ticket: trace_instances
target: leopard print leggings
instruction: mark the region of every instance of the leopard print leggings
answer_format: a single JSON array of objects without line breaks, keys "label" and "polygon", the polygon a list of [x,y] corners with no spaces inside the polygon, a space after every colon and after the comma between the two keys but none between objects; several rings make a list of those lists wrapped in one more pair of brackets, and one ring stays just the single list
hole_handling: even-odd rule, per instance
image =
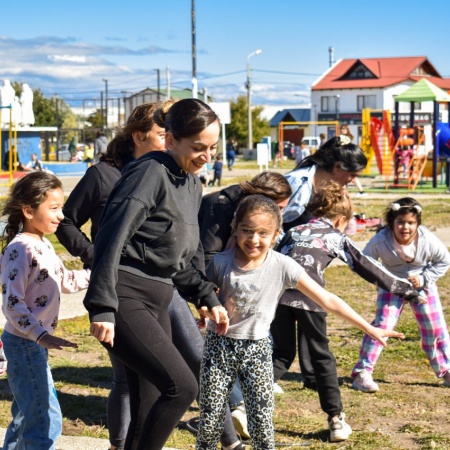
[{"label": "leopard print leggings", "polygon": [[236,377],[239,378],[247,412],[249,432],[252,438],[252,450],[275,449],[273,423],[274,396],[273,392],[272,341],[270,337],[259,340],[233,339],[208,331],[206,337],[200,375],[200,421],[196,447],[197,450],[216,450],[219,439],[222,432],[226,408]]}]

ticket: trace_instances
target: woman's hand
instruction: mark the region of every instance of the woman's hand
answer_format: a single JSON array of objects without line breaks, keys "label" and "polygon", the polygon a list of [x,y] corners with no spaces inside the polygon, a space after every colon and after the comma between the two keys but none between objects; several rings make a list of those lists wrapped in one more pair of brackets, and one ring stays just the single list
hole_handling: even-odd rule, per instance
[{"label": "woman's hand", "polygon": [[388,337],[395,337],[400,339],[404,339],[405,337],[403,333],[396,332],[395,330],[388,330],[375,327],[371,325],[369,329],[366,333],[372,338],[376,340],[382,344],[385,348],[387,346],[387,342],[386,342]]},{"label": "woman's hand", "polygon": [[115,329],[115,325],[110,322],[92,322],[90,326],[90,333],[100,341],[98,342],[104,342],[108,344],[113,348],[114,343]]},{"label": "woman's hand", "polygon": [[213,307],[211,310],[208,310],[206,306],[203,307],[198,310],[200,314],[212,320],[216,323],[216,330],[217,334],[222,335],[226,334],[228,330],[229,324],[229,320],[227,312],[225,308],[222,305]]},{"label": "woman's hand", "polygon": [[60,350],[64,347],[67,347],[78,348],[77,344],[55,336],[53,336],[49,334],[45,334],[40,340],[39,338],[38,344],[47,349],[55,349]]}]

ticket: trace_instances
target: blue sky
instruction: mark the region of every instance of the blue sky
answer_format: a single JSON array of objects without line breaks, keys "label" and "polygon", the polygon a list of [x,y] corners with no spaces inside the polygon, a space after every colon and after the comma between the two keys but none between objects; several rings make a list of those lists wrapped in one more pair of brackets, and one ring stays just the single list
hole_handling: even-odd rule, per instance
[{"label": "blue sky", "polygon": [[[334,48],[335,59],[360,57],[427,56],[441,75],[450,77],[450,69],[448,21],[450,4],[443,0],[429,0],[421,7],[410,1],[397,0],[369,2],[358,0],[341,1],[269,0],[195,0],[196,18],[197,74],[200,90],[206,88],[216,101],[227,101],[245,93],[246,57],[258,48],[263,54],[251,57],[253,104],[297,105],[308,102],[311,83],[328,68],[330,45]],[[109,97],[121,97],[122,91],[135,92],[148,87],[156,88],[156,69],[160,69],[162,87],[166,86],[166,66],[170,66],[172,88],[191,87],[191,0],[108,0],[79,0],[75,2],[48,0],[21,0],[2,3],[0,18],[0,78],[29,83],[32,88],[40,88],[49,96],[55,93],[75,106],[81,106],[83,99],[99,98],[108,78]]]}]

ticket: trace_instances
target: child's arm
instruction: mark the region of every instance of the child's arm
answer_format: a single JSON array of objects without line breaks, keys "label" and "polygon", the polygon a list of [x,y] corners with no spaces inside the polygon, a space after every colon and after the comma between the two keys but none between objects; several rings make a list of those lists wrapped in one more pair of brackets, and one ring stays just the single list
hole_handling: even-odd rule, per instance
[{"label": "child's arm", "polygon": [[425,237],[426,242],[423,242],[422,245],[429,246],[430,255],[428,264],[425,265],[422,273],[420,276],[422,282],[419,287],[426,287],[434,283],[445,274],[450,266],[450,254],[444,243],[433,233],[426,228]]},{"label": "child's arm", "polygon": [[346,320],[356,327],[362,330],[368,335],[379,342],[386,347],[385,337],[396,337],[403,339],[404,335],[393,330],[386,330],[374,327],[367,322],[344,301],[337,296],[329,292],[323,288],[305,273],[303,273],[298,280],[296,288],[309,297],[323,308],[332,313]]},{"label": "child's arm", "polygon": [[46,334],[39,339],[38,339],[37,343],[41,345],[43,347],[47,349],[56,349],[60,350],[64,347],[67,347],[78,348],[77,344],[55,336],[53,336],[49,334]]},{"label": "child's arm", "polygon": [[343,243],[343,251],[336,255],[343,261],[356,273],[371,284],[375,284],[379,287],[393,294],[398,295],[406,300],[416,303],[426,303],[426,299],[423,299],[418,291],[415,290],[407,280],[397,277],[390,272],[383,266],[370,256],[364,254],[354,243],[351,239],[345,236]]},{"label": "child's arm", "polygon": [[61,282],[61,291],[64,293],[73,293],[85,289],[89,286],[89,283],[91,272],[89,269],[76,270],[72,270],[66,269],[64,265],[61,260],[62,279]]}]

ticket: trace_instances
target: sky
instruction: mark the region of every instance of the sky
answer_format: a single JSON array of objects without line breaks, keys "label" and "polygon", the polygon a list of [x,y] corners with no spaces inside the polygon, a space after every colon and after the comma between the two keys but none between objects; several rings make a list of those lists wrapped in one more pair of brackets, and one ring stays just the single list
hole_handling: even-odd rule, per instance
[{"label": "sky", "polygon": [[[309,102],[311,84],[329,68],[329,48],[333,47],[335,60],[350,58],[410,56],[426,56],[442,76],[450,77],[448,20],[450,7],[448,0],[429,0],[421,4],[407,0],[380,0],[373,2],[359,0],[323,1],[289,0],[195,0],[198,90],[205,90],[219,102],[231,101],[247,92],[245,87],[247,57],[258,49],[262,50],[261,54],[250,57],[252,105],[283,105],[295,107]],[[0,79],[28,83],[32,89],[40,88],[47,97],[57,94],[72,106],[90,105],[105,89],[107,80],[109,98],[117,98],[148,88],[157,88],[157,68],[160,72],[161,88],[167,88],[166,67],[170,68],[171,89],[192,88],[191,0],[79,0],[75,2],[50,0],[21,0],[2,3],[0,17]]]}]

